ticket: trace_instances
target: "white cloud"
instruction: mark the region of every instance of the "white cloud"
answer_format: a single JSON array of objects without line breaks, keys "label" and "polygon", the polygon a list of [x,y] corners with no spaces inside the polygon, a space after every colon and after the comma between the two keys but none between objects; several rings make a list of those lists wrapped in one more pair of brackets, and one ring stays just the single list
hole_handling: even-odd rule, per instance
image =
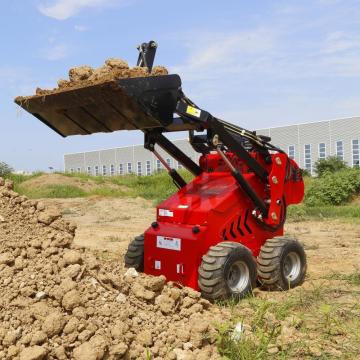
[{"label": "white cloud", "polygon": [[188,80],[211,79],[222,76],[224,74],[239,73],[262,65],[263,59],[267,54],[271,53],[275,45],[277,36],[275,32],[270,29],[258,28],[253,30],[228,33],[209,33],[197,34],[197,41],[191,40],[187,40],[188,56],[184,64],[175,66],[171,70],[183,74]]},{"label": "white cloud", "polygon": [[88,27],[81,25],[76,25],[75,24],[74,29],[79,32],[84,32],[88,30]]},{"label": "white cloud", "polygon": [[359,49],[360,49],[360,35],[358,34],[349,33],[342,31],[336,31],[328,34],[325,41],[325,45],[323,49],[324,52],[330,54]]},{"label": "white cloud", "polygon": [[42,58],[43,56],[46,60],[53,61],[54,61],[62,59],[66,57],[68,53],[68,46],[65,44],[58,44],[43,50],[42,53]]},{"label": "white cloud", "polygon": [[58,20],[65,20],[75,15],[85,8],[97,7],[101,7],[110,5],[121,2],[121,0],[56,0],[49,4],[40,4],[38,7],[39,10],[43,15],[54,18]]}]

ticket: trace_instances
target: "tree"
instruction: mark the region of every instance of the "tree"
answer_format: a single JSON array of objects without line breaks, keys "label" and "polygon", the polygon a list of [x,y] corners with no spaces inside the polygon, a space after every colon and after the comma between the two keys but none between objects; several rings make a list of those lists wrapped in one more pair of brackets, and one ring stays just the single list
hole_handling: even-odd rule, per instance
[{"label": "tree", "polygon": [[7,175],[11,173],[13,170],[11,166],[4,162],[1,162],[0,160],[0,176],[2,177]]},{"label": "tree", "polygon": [[314,167],[315,165],[315,170],[318,176],[320,177],[324,175],[326,173],[334,173],[343,169],[347,168],[346,162],[342,160],[337,156],[329,156],[325,159],[320,159],[315,162]]}]

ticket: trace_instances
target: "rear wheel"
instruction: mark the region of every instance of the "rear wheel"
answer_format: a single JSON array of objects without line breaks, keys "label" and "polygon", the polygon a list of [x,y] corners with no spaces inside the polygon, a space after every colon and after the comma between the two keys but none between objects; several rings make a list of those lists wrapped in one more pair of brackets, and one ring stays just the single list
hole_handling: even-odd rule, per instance
[{"label": "rear wheel", "polygon": [[222,242],[214,246],[210,247],[209,251],[202,258],[202,262],[199,268],[198,284],[204,297],[211,300],[225,299],[231,297],[238,299],[242,298],[246,295],[251,292],[255,285],[256,281],[256,264],[250,250],[241,244],[233,242]]},{"label": "rear wheel", "polygon": [[136,269],[137,271],[142,272],[144,269],[144,235],[142,235],[135,237],[130,243],[128,247],[128,249],[125,255],[125,267],[129,267],[128,268],[132,267]]},{"label": "rear wheel", "polygon": [[297,240],[286,237],[275,237],[275,238],[267,240],[263,246],[257,259],[258,265],[258,279],[262,286],[263,287],[270,290],[286,290],[298,286],[304,281],[306,273],[307,267],[306,255],[303,247]]}]

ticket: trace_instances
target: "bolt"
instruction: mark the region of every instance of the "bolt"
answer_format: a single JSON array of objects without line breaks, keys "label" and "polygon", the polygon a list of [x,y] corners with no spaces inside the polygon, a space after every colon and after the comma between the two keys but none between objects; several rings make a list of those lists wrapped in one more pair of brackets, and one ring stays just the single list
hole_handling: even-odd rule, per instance
[{"label": "bolt", "polygon": [[215,134],[212,141],[214,146],[217,146],[219,143],[219,136],[216,134]]},{"label": "bolt", "polygon": [[281,205],[281,200],[279,199],[277,199],[276,202],[277,205]]},{"label": "bolt", "polygon": [[200,228],[198,226],[194,226],[192,229],[192,231],[194,234],[198,234],[200,232]]},{"label": "bolt", "polygon": [[278,180],[276,176],[274,176],[272,177],[272,181],[274,184],[278,184]]},{"label": "bolt", "polygon": [[277,220],[277,216],[275,212],[272,212],[271,215],[271,217],[274,221]]},{"label": "bolt", "polygon": [[151,225],[153,229],[157,228],[159,226],[157,222],[156,221],[151,224]]},{"label": "bolt", "polygon": [[275,161],[277,165],[281,165],[282,163],[281,159],[278,157],[277,158],[276,156]]}]

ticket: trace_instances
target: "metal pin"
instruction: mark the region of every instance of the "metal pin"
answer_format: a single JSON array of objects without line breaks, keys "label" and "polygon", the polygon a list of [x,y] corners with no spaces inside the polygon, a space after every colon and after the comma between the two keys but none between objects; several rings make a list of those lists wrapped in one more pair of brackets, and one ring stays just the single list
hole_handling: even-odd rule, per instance
[{"label": "metal pin", "polygon": [[277,220],[277,216],[275,212],[273,212],[271,213],[271,217],[273,220]]},{"label": "metal pin", "polygon": [[278,157],[277,158],[276,156],[275,161],[277,165],[281,165],[282,163],[281,159]]}]

